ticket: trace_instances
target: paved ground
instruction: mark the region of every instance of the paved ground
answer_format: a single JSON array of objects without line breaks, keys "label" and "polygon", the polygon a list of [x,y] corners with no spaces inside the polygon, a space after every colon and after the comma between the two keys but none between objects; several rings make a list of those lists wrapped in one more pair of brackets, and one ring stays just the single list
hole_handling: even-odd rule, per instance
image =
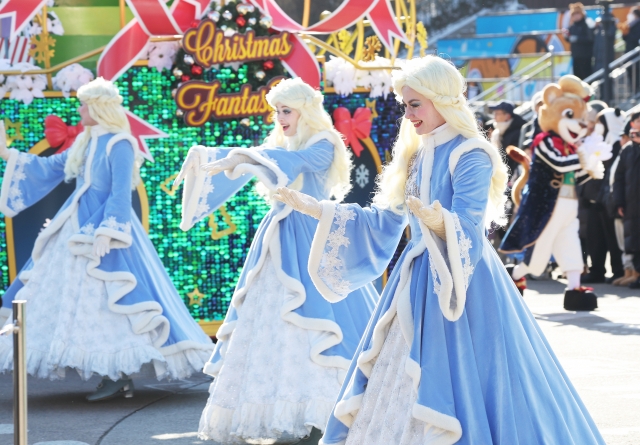
[{"label": "paved ground", "polygon": [[[525,299],[538,320],[565,369],[575,385],[609,445],[640,445],[640,292],[603,285],[596,286],[596,291],[603,297],[599,301],[600,308],[594,313],[569,313],[562,310],[563,283],[554,281],[534,281],[526,292]],[[137,380],[135,398],[121,399],[95,404],[86,403],[83,397],[97,385],[98,378],[85,383],[75,376],[61,382],[29,380],[29,444],[34,445],[182,445],[201,444],[196,435],[200,413],[206,402],[209,379],[202,377],[171,383],[160,384],[151,380]],[[10,375],[0,375],[0,445],[12,445],[12,384]]]}]

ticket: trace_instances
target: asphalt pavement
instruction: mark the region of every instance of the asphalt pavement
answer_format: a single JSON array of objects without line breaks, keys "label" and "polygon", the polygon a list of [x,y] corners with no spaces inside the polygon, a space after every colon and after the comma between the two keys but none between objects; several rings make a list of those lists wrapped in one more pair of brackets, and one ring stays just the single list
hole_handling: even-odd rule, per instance
[{"label": "asphalt pavement", "polygon": [[[606,285],[595,285],[596,291],[600,296],[598,310],[590,313],[573,313],[562,310],[562,296],[564,285],[561,281],[531,281],[524,298],[541,326],[555,352],[609,445],[640,445],[640,291]],[[92,404],[83,399],[100,382],[98,377],[86,382],[70,371],[64,381],[52,381],[29,378],[29,445],[189,445],[207,443],[196,438],[200,414],[206,403],[210,378],[203,375],[175,382],[159,382],[148,378],[135,380],[135,396],[130,399],[121,398]],[[0,374],[0,445],[12,445],[12,376]]]}]

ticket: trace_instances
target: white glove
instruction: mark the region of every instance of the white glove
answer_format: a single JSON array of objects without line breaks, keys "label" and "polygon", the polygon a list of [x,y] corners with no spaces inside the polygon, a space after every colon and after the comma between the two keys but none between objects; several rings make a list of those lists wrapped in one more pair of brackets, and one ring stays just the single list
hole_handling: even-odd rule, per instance
[{"label": "white glove", "polygon": [[6,137],[6,133],[3,120],[0,120],[0,158],[4,159],[6,162],[9,158],[10,154],[10,152],[7,147]]},{"label": "white glove", "polygon": [[191,148],[188,153],[182,165],[181,169],[178,174],[173,183],[173,189],[176,189],[185,178],[190,169],[194,172],[194,174],[198,172],[201,163],[199,154],[197,150]]},{"label": "white glove", "polygon": [[212,176],[228,170],[233,170],[236,166],[245,163],[254,164],[258,163],[250,157],[246,155],[240,154],[236,154],[232,156],[227,156],[226,158],[202,165],[201,170],[206,171]]},{"label": "white glove", "polygon": [[605,171],[603,163],[593,154],[588,153],[583,150],[578,150],[578,153],[580,164],[583,170],[587,172],[589,176],[593,179],[603,179]]},{"label": "white glove", "polygon": [[99,257],[103,257],[110,252],[110,242],[111,238],[105,235],[100,235],[95,238],[93,245],[93,255]]},{"label": "white glove", "polygon": [[435,233],[441,239],[446,239],[446,234],[442,206],[437,199],[429,208],[424,206],[421,200],[415,197],[411,196],[406,201],[410,210],[416,217],[422,221],[424,225]]},{"label": "white glove", "polygon": [[282,187],[277,189],[277,194],[273,195],[273,198],[290,206],[295,210],[319,220],[322,215],[322,206],[315,198],[297,191]]}]

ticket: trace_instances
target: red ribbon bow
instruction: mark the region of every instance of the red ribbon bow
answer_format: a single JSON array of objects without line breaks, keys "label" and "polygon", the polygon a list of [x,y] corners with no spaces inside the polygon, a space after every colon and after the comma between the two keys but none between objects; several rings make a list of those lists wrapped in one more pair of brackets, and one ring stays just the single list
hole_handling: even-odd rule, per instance
[{"label": "red ribbon bow", "polygon": [[44,122],[45,126],[44,134],[47,141],[51,147],[59,147],[55,153],[62,153],[70,147],[77,137],[84,129],[81,123],[75,125],[68,125],[59,117],[55,115],[50,115],[45,118]]},{"label": "red ribbon bow", "polygon": [[372,125],[371,116],[371,110],[368,108],[357,108],[352,118],[348,109],[344,107],[338,107],[333,111],[334,127],[344,136],[346,145],[350,145],[356,156],[359,157],[364,149],[359,140],[369,138]]}]

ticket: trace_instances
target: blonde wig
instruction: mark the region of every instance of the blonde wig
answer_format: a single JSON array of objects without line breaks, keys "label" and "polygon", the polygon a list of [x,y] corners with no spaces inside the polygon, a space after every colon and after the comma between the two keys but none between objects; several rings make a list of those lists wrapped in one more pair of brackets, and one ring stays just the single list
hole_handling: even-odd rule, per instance
[{"label": "blonde wig", "polygon": [[[131,133],[129,123],[122,104],[123,99],[117,87],[111,82],[100,77],[78,88],[77,96],[81,103],[87,105],[90,116],[102,127],[110,133]],[[78,176],[85,158],[85,153],[91,138],[91,127],[87,126],[81,134],[79,134],[70,148],[65,167],[65,180],[69,181]],[[140,182],[139,170],[142,160],[137,146],[133,146],[136,158],[133,175],[132,188]]]},{"label": "blonde wig", "polygon": [[[465,80],[455,66],[439,57],[431,56],[409,60],[403,68],[392,73],[393,87],[398,102],[402,102],[402,88],[407,86],[431,101],[446,122],[465,138],[480,138],[486,141],[478,126],[475,116],[470,108],[464,95],[466,88]],[[417,151],[421,143],[421,139],[408,119],[403,119],[393,150],[393,159],[384,169],[379,178],[374,203],[379,206],[398,212],[404,211],[404,193],[407,177],[407,170],[410,159]],[[488,222],[495,221],[499,223],[505,223],[504,213],[505,191],[509,172],[503,162],[494,169],[489,198]]]},{"label": "blonde wig", "polygon": [[[353,167],[350,154],[347,150],[342,137],[333,126],[332,119],[322,106],[324,98],[322,94],[305,83],[299,78],[293,79],[285,79],[272,88],[266,96],[266,100],[272,108],[276,109],[277,104],[287,106],[299,112],[300,116],[297,123],[297,131],[295,136],[286,137],[281,125],[274,119],[275,127],[265,141],[268,146],[283,147],[289,150],[296,151],[304,148],[308,140],[317,133],[324,131],[332,134],[331,142],[334,143],[334,158],[328,173],[328,183],[333,197],[341,202],[351,189],[350,174]],[[297,179],[291,187],[299,188],[300,184]]]}]

